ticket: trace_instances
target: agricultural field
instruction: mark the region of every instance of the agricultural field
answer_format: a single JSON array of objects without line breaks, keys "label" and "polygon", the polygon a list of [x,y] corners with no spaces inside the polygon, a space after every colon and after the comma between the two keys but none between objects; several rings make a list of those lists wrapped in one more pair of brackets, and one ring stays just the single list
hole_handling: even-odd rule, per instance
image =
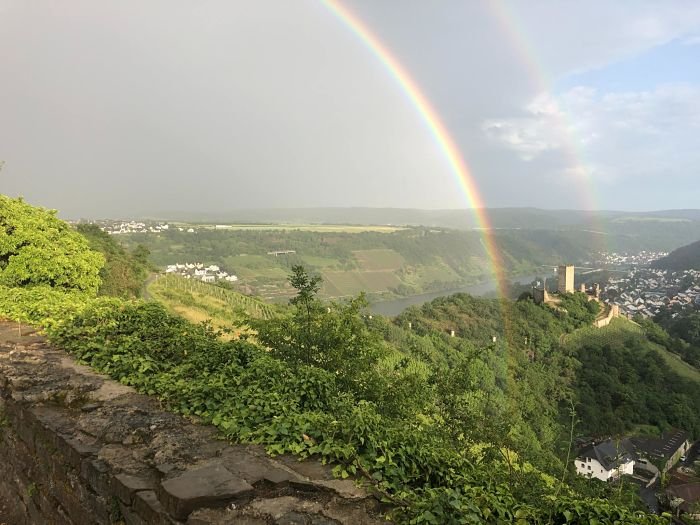
[{"label": "agricultural field", "polygon": [[369,250],[357,250],[353,251],[354,257],[360,269],[364,271],[394,271],[400,269],[405,263],[404,258],[394,250],[390,249],[373,249]]},{"label": "agricultural field", "polygon": [[[325,280],[321,293],[328,298],[343,297],[364,292],[374,301],[453,289],[489,280],[492,276],[490,260],[478,232],[416,227],[401,228],[336,225],[315,225],[233,224],[227,229],[204,228],[200,224],[194,232],[180,231],[176,228],[158,233],[135,233],[122,235],[120,239],[130,250],[142,243],[150,252],[150,261],[162,269],[171,264],[192,264],[215,265],[238,278],[232,289],[247,295],[254,295],[276,303],[284,303],[294,294],[287,281],[293,265],[302,265]],[[552,244],[552,239],[538,235],[523,240],[521,231],[514,237],[500,231],[506,271],[521,274],[535,271],[538,256],[551,263],[560,262],[561,258],[550,250],[540,249],[536,243]]]},{"label": "agricultural field", "polygon": [[401,284],[401,282],[395,273],[391,271],[373,271],[369,272],[355,271],[325,271],[320,274],[324,280],[324,286],[323,293],[332,296],[340,297],[347,296],[356,295],[362,292],[370,294],[384,293]]}]

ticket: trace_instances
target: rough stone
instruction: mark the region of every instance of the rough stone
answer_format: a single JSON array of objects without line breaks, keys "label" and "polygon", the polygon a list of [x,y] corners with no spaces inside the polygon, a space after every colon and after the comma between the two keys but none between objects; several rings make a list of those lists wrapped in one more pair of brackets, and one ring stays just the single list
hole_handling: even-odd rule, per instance
[{"label": "rough stone", "polygon": [[161,497],[167,510],[175,517],[181,519],[187,518],[192,511],[205,506],[211,506],[224,505],[234,500],[240,500],[253,492],[253,486],[242,479],[236,477],[224,467],[218,464],[210,464],[199,468],[187,471],[176,477],[161,482]]},{"label": "rough stone", "polygon": [[0,524],[27,525],[46,523],[72,525],[112,523],[119,515],[126,525],[162,524],[217,525],[276,525],[301,523],[315,525],[378,525],[379,503],[348,480],[334,480],[329,467],[313,461],[300,462],[294,457],[269,458],[261,446],[230,445],[218,439],[215,428],[196,424],[180,416],[163,410],[158,401],[113,381],[81,365],[24,326],[19,337],[16,324],[0,322]]},{"label": "rough stone", "polygon": [[112,485],[114,491],[117,498],[127,505],[131,505],[134,497],[137,492],[145,490],[155,491],[155,484],[152,480],[140,477],[133,476],[126,474],[118,474],[114,476],[114,481]]}]

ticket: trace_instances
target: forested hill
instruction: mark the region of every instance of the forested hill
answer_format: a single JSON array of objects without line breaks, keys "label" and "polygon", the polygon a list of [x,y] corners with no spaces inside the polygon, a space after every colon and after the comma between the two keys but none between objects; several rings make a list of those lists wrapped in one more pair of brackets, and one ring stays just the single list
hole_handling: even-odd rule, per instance
[{"label": "forested hill", "polygon": [[[362,291],[383,298],[414,295],[429,292],[453,289],[492,278],[492,263],[485,249],[482,232],[420,227],[398,229],[392,232],[306,231],[302,229],[275,229],[272,224],[267,230],[195,228],[192,233],[174,229],[156,234],[138,233],[118,236],[131,249],[135,249],[138,243],[145,245],[151,253],[151,260],[163,269],[167,264],[199,262],[216,265],[240,278],[236,285],[239,291],[272,300],[276,298],[287,299],[292,292],[287,285],[287,276],[291,265],[299,264],[323,276],[322,294],[328,297],[348,297]],[[560,231],[549,229],[498,229],[490,233],[501,254],[506,272],[514,276],[550,271],[552,265],[568,262],[576,264],[596,258],[597,252],[612,250],[635,253],[650,248],[644,239],[632,233],[610,234],[584,230]],[[295,251],[280,258],[268,254],[277,250],[291,250]]]},{"label": "forested hill", "polygon": [[700,270],[700,240],[691,244],[679,248],[670,253],[668,256],[658,260],[653,263],[653,267],[666,270],[675,271],[681,271],[689,269],[693,269]]},{"label": "forested hill", "polygon": [[[700,437],[700,371],[684,363],[658,342],[663,330],[656,325],[650,339],[640,326],[619,318],[608,327],[599,330],[589,325],[595,314],[594,306],[578,293],[564,298],[563,309],[556,311],[544,306],[537,306],[530,299],[508,302],[476,298],[463,294],[437,299],[420,307],[412,307],[396,318],[395,325],[401,328],[401,348],[410,348],[429,362],[451,361],[455,356],[471,355],[475,363],[487,359],[483,366],[490,371],[481,378],[481,387],[489,391],[487,384],[499,385],[503,394],[519,407],[518,413],[545,450],[556,450],[557,440],[545,430],[553,432],[563,417],[561,401],[569,399],[574,401],[577,414],[576,434],[602,437],[625,434],[641,428],[658,432],[674,427],[685,428]],[[528,413],[528,408],[535,399],[540,400],[540,411],[534,407]],[[490,348],[489,353],[477,349]]]},{"label": "forested hill", "polygon": [[[373,490],[387,505],[384,510],[397,523],[444,525],[483,524],[668,524],[668,519],[642,513],[630,490],[576,477],[567,458],[571,445],[571,426],[589,409],[610,411],[628,427],[677,425],[682,417],[696,431],[700,394],[665,369],[665,363],[646,358],[648,342],[642,332],[622,343],[625,351],[611,353],[604,338],[582,352],[567,340],[592,321],[596,308],[580,293],[562,297],[561,309],[554,310],[530,301],[482,300],[463,295],[440,299],[390,320],[366,314],[363,296],[340,302],[326,302],[319,297],[320,279],[300,266],[291,267],[290,282],[296,293],[290,305],[269,316],[245,319],[255,336],[225,337],[208,323],[194,325],[154,302],[97,296],[106,257],[90,249],[87,239],[46,211],[0,195],[0,317],[37,324],[45,329],[52,343],[98,371],[159,399],[164,406],[215,427],[222,438],[239,443],[263,445],[271,455],[291,454],[332,464],[336,477],[353,477]],[[607,373],[605,397],[597,397],[595,382]],[[596,350],[599,369],[585,363],[583,353]],[[655,396],[667,396],[657,411],[652,411]],[[670,410],[672,401],[682,404],[683,410]],[[655,386],[645,395],[640,390],[651,383]],[[580,372],[591,368],[591,379]]]},{"label": "forested hill", "polygon": [[105,263],[99,274],[101,281],[98,294],[134,298],[139,296],[150,267],[149,257],[150,253],[143,245],[137,245],[130,251],[126,250],[116,239],[103,231],[95,225],[89,224],[78,224],[77,229],[87,240],[91,249],[102,254],[105,259]]}]

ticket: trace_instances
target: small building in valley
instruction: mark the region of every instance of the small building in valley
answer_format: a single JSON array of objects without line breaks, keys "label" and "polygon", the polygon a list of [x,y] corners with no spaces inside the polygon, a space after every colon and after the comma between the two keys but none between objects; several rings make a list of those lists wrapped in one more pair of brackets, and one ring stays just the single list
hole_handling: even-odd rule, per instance
[{"label": "small building in valley", "polygon": [[690,448],[689,433],[683,430],[677,429],[672,429],[663,433],[659,437],[651,436],[636,436],[628,439],[632,446],[632,451],[637,460],[637,466],[653,473],[663,472],[664,473],[671,469],[686,452]]},{"label": "small building in valley", "polygon": [[628,450],[628,446],[625,440],[621,441],[615,441],[609,439],[597,444],[593,443],[583,448],[576,458],[575,463],[577,474],[590,477],[594,477],[603,481],[607,481],[618,478],[623,475],[632,475],[635,463],[632,453]]}]

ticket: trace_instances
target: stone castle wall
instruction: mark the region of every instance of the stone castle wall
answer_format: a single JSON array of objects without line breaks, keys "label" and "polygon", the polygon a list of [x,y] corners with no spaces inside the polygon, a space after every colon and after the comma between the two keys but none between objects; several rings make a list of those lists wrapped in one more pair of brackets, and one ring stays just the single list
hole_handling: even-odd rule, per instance
[{"label": "stone castle wall", "polygon": [[595,320],[594,324],[597,328],[601,328],[609,325],[614,318],[619,316],[619,305],[607,305],[607,314],[603,317]]},{"label": "stone castle wall", "polygon": [[182,417],[162,410],[157,400],[147,397],[75,363],[66,353],[51,347],[37,334],[17,336],[17,324],[0,323],[0,524],[14,525],[45,524],[71,525],[121,523],[128,525],[186,523],[191,525],[336,524],[360,525],[380,523],[378,502],[350,480],[334,480],[328,467],[315,462],[301,462],[286,456],[271,458],[259,447],[228,444],[218,439],[213,428],[194,424]]}]

